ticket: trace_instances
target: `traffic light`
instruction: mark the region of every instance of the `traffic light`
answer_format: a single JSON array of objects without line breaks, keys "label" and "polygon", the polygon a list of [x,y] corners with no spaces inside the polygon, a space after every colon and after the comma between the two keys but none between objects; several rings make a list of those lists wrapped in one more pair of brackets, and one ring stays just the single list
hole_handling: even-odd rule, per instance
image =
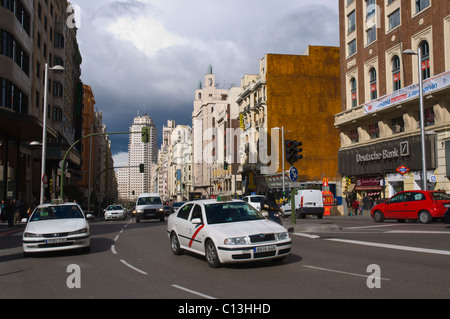
[{"label": "traffic light", "polygon": [[143,164],[139,164],[139,171],[140,173],[144,173],[145,171],[145,165]]},{"label": "traffic light", "polygon": [[224,165],[224,170],[228,170],[228,164],[225,160]]},{"label": "traffic light", "polygon": [[145,127],[142,127],[141,131],[142,141],[144,143],[149,143],[150,139],[150,129],[151,128],[143,126]]},{"label": "traffic light", "polygon": [[302,144],[301,142],[294,140],[286,140],[285,143],[285,149],[286,161],[292,165],[293,166],[295,162],[296,162],[304,157],[300,154],[302,151],[302,147],[301,149]]}]

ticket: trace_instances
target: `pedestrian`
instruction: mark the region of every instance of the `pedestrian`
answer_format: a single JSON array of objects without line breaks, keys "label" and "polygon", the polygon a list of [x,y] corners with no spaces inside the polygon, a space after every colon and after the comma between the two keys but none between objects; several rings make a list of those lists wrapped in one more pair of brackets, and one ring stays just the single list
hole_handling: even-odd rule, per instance
[{"label": "pedestrian", "polygon": [[13,199],[11,199],[7,201],[6,206],[6,219],[8,222],[8,227],[12,227],[14,226],[14,222],[15,204],[15,200]]},{"label": "pedestrian", "polygon": [[1,219],[2,223],[5,223],[6,221],[6,207],[5,200],[2,200],[1,202],[0,211]]},{"label": "pedestrian", "polygon": [[359,207],[359,202],[356,198],[353,202],[352,206],[354,214],[357,215],[357,214]]},{"label": "pedestrian", "polygon": [[363,203],[361,213],[361,215],[363,215],[363,211],[366,210],[368,210],[370,214],[371,207],[372,209],[372,201],[371,197],[367,196],[365,196],[362,201]]}]

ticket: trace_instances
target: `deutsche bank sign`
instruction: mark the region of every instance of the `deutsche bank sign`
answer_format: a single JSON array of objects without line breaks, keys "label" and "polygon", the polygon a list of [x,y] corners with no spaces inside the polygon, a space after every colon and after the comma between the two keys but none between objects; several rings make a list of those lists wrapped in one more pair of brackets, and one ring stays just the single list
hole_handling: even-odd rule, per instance
[{"label": "deutsche bank sign", "polygon": [[410,156],[409,142],[407,141],[400,142],[398,147],[394,147],[393,149],[384,149],[376,151],[369,153],[362,154],[356,153],[356,162],[359,163],[369,162],[396,158]]}]

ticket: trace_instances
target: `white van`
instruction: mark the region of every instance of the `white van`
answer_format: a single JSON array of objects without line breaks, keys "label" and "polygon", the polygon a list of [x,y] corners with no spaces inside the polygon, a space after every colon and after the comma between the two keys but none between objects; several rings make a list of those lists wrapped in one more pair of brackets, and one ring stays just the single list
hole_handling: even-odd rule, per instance
[{"label": "white van", "polygon": [[[316,215],[320,220],[323,217],[324,211],[322,192],[319,190],[307,189],[309,190],[299,190],[297,195],[295,197],[295,206],[296,218],[306,218],[306,215]],[[284,205],[281,206],[285,216],[291,215],[291,197],[289,196]]]},{"label": "white van", "polygon": [[159,193],[144,193],[139,195],[136,204],[136,223],[138,223],[142,220],[153,219],[158,219],[164,223],[164,207],[161,199]]}]

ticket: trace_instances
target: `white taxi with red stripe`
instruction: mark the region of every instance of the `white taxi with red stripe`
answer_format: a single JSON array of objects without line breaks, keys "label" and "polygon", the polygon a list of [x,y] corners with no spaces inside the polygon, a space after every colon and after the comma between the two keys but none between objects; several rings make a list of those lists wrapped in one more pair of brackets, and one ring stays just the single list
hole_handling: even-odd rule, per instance
[{"label": "white taxi with red stripe", "polygon": [[208,263],[211,267],[217,267],[224,263],[231,263],[270,259],[281,260],[291,252],[291,240],[286,229],[280,225],[267,219],[250,205],[244,201],[228,200],[223,201],[213,200],[201,200],[186,203],[175,213],[168,217],[168,233],[172,252],[176,255],[182,254],[184,250],[190,251],[205,256]]}]

